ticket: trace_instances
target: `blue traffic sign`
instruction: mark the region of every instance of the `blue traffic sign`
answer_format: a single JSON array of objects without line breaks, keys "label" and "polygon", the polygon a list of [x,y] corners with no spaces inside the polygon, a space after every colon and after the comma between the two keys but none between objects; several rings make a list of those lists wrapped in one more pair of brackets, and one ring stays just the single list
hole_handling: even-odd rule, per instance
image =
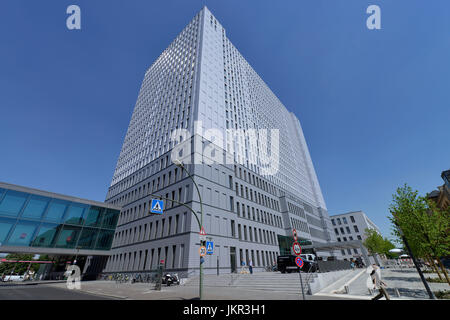
[{"label": "blue traffic sign", "polygon": [[164,203],[163,200],[152,199],[152,201],[150,211],[152,213],[163,214]]},{"label": "blue traffic sign", "polygon": [[303,264],[303,261],[300,257],[296,257],[295,260],[295,262],[299,268],[302,268]]},{"label": "blue traffic sign", "polygon": [[214,243],[211,241],[207,241],[206,244],[206,248],[207,252],[206,253],[211,255],[212,253],[213,255]]}]

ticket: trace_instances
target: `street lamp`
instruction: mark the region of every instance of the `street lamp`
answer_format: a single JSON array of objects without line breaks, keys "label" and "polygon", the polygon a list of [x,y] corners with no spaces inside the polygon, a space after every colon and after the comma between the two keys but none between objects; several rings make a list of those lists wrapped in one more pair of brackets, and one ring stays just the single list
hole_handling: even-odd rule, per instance
[{"label": "street lamp", "polygon": [[[201,195],[198,186],[193,178],[189,172],[184,166],[182,162],[178,159],[173,159],[173,163],[182,170],[184,170],[192,181],[198,193],[200,204],[201,215],[199,227],[201,231],[202,230],[203,224],[203,209]],[[200,268],[199,289],[199,297],[201,301],[203,298],[203,268],[202,257],[200,257]],[[200,247],[201,245],[201,240],[200,242]]]}]

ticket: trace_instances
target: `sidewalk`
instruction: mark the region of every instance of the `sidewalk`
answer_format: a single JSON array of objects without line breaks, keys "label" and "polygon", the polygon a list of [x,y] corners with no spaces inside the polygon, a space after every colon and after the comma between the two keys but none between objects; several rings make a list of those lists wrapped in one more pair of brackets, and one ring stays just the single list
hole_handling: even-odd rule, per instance
[{"label": "sidewalk", "polygon": [[[163,285],[161,291],[157,291],[153,289],[153,285],[141,283],[132,284],[128,283],[117,284],[113,281],[88,281],[86,282],[81,282],[81,292],[119,299],[128,300],[197,300],[199,296],[199,288],[186,286],[173,286],[167,287]],[[279,292],[274,292],[270,290],[248,290],[240,288],[228,287],[203,287],[203,298],[206,300],[295,300],[300,301],[302,298],[300,293]],[[334,300],[349,299],[349,297],[334,297],[306,296],[306,300],[315,300],[332,299]],[[47,286],[62,288],[68,290],[66,284],[58,283],[46,285]]]},{"label": "sidewalk", "polygon": [[[390,269],[381,269],[381,278],[388,286],[387,290],[392,300],[428,300],[429,296],[421,279],[415,268]],[[327,296],[346,296],[350,298],[367,300],[371,298],[379,292],[375,292],[370,295],[367,285],[367,279],[369,278],[369,274],[363,271],[356,279],[347,285],[349,290],[348,294],[343,294],[340,292],[337,294],[332,294],[330,290],[322,291],[316,295]],[[450,286],[445,283],[428,283],[428,284],[432,291],[449,290]],[[425,274],[425,277],[437,277],[433,274]],[[400,296],[398,298],[396,288]]]}]

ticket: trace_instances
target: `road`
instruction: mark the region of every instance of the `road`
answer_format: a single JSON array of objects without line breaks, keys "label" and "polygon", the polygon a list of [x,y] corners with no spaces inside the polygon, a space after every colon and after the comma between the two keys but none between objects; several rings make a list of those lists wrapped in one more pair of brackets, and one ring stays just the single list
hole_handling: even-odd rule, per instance
[{"label": "road", "polygon": [[0,286],[0,301],[9,300],[110,300],[115,298],[105,297],[82,292],[78,290],[72,290],[54,287],[46,285],[26,285],[22,286]]}]

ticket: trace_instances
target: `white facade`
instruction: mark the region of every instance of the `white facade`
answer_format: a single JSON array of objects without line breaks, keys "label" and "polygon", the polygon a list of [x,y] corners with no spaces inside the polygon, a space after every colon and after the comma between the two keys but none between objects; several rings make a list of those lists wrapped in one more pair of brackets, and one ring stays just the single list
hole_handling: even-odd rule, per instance
[{"label": "white facade", "polygon": [[[367,216],[363,211],[355,211],[342,214],[330,216],[335,236],[337,241],[342,242],[354,240],[359,240],[363,241],[366,239],[365,232],[366,229],[371,229],[375,230],[380,234],[381,234],[378,228]],[[342,255],[346,258],[352,257],[356,255],[360,255],[362,253],[357,249],[348,249],[346,250],[341,250]]]},{"label": "white facade", "polygon": [[[173,129],[185,129],[193,136],[186,140],[193,148],[182,154],[183,162],[193,159],[194,165],[186,165],[200,189],[204,211],[204,226],[209,236],[214,239],[216,260],[211,258],[206,260],[206,271],[215,272],[216,267],[228,271],[233,270],[233,254],[238,263],[253,261],[256,270],[272,263],[279,253],[277,235],[291,235],[292,228],[297,228],[299,237],[319,242],[335,241],[326,207],[299,120],[278,99],[227,38],[225,29],[205,6],[147,70],[118,160],[106,201],[123,206],[117,229],[112,255],[105,271],[140,271],[152,268],[164,257],[165,263],[175,270],[189,271],[198,269],[198,226],[192,214],[182,206],[168,202],[163,216],[148,215],[149,206],[153,193],[188,204],[195,212],[200,212],[200,201],[195,187],[187,176],[172,163],[172,152],[180,141],[175,142],[170,139]],[[257,130],[257,140],[248,135],[252,130],[279,129],[279,144],[270,142],[268,150],[262,142],[262,134]],[[245,130],[246,134],[235,139],[230,129]],[[215,151],[205,151],[205,146],[214,146]],[[213,161],[219,158],[228,159],[222,163]]]}]

